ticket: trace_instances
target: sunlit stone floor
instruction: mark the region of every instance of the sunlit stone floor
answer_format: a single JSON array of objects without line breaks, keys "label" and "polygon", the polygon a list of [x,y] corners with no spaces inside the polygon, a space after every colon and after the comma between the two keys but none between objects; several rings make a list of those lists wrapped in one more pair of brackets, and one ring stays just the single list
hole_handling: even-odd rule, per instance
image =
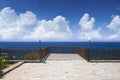
[{"label": "sunlit stone floor", "polygon": [[47,60],[46,63],[25,63],[19,67],[2,77],[0,80],[120,80],[120,63],[108,62],[104,63],[106,62],[98,63],[86,62],[85,60],[81,59],[78,59],[74,60]]}]

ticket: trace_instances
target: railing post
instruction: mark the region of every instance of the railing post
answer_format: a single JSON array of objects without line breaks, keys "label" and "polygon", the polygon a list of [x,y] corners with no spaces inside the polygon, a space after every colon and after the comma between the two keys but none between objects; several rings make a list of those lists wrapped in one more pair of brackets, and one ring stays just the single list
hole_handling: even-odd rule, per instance
[{"label": "railing post", "polygon": [[64,53],[64,45],[63,47],[63,55]]},{"label": "railing post", "polygon": [[40,62],[42,62],[42,49],[39,50],[40,58]]},{"label": "railing post", "polygon": [[88,63],[90,61],[89,58],[89,54],[90,52],[88,48],[87,53],[87,57]]},{"label": "railing post", "polygon": [[1,56],[2,50],[0,48],[0,58]]}]

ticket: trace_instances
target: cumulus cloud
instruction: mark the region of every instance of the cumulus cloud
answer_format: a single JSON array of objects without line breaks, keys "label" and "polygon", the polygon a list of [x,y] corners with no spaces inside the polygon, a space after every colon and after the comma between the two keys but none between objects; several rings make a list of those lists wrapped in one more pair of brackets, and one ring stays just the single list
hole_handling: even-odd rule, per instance
[{"label": "cumulus cloud", "polygon": [[24,13],[22,13],[19,15],[17,15],[15,11],[9,7],[7,7],[3,9],[0,11],[0,31],[1,29],[0,34],[0,38],[3,39],[14,39],[12,38],[16,39],[20,39],[25,35],[29,33],[30,33],[30,32],[34,26],[35,24],[36,26],[36,20],[37,22],[36,17],[32,12],[28,11]]},{"label": "cumulus cloud", "polygon": [[110,35],[108,38],[108,39],[113,40],[120,40],[120,33],[115,33],[117,34]]},{"label": "cumulus cloud", "polygon": [[93,30],[93,28],[95,20],[92,16],[92,18],[89,18],[89,14],[87,13],[85,13],[83,17],[80,19],[79,24],[81,26],[81,30],[84,31],[88,31]]},{"label": "cumulus cloud", "polygon": [[55,17],[53,20],[45,21],[47,20],[44,20],[38,21],[37,27],[35,28],[33,32],[32,32],[28,35],[24,36],[24,39],[28,38],[26,39],[33,39],[31,38],[36,39],[34,38],[38,39],[39,38],[44,40],[48,39],[46,40],[67,40],[71,38],[72,33],[70,28],[69,23],[66,19],[67,18],[60,16]]},{"label": "cumulus cloud", "polygon": [[113,31],[118,32],[120,31],[120,16],[118,15],[116,16],[114,16],[110,24],[107,25],[108,28]]},{"label": "cumulus cloud", "polygon": [[85,13],[82,18],[81,18],[79,22],[80,30],[79,32],[81,40],[82,39],[88,39],[88,37],[90,37],[94,39],[100,39],[101,38],[100,29],[101,28],[99,28],[95,30],[94,30],[93,26],[94,28],[95,18],[93,17],[90,18],[88,13]]},{"label": "cumulus cloud", "polygon": [[107,25],[107,29],[108,28],[112,31],[116,33],[112,35],[108,38],[113,39],[119,39],[120,41],[120,16],[118,15],[114,16],[113,15],[112,21]]},{"label": "cumulus cloud", "polygon": [[20,13],[18,16],[16,13],[13,8],[12,10],[11,7],[6,7],[4,8],[0,11],[0,39],[7,40],[16,40],[14,39],[27,40],[25,39],[29,40],[44,39],[44,40],[48,39],[49,41],[49,39],[53,40],[51,39],[60,40],[65,40],[69,39],[72,34],[70,27],[69,22],[65,17],[59,16],[56,17],[52,20],[47,20],[49,21],[43,20],[39,20],[37,19],[35,14],[30,11],[26,11],[25,13]]},{"label": "cumulus cloud", "polygon": [[[95,40],[100,40],[102,38],[103,40],[103,36],[100,32],[101,30],[100,28],[96,29],[94,29],[95,19],[94,17],[90,17],[88,13],[85,13],[82,17],[79,22],[80,30],[75,31],[77,30],[74,29],[73,31],[70,25],[68,20],[64,17],[60,15],[59,15],[54,18],[50,20],[41,19],[43,20],[41,20],[37,19],[37,15],[30,11],[27,11],[23,13],[17,14],[14,9],[11,9],[11,7],[6,7],[2,9],[0,11],[0,40],[28,40],[26,41],[36,40],[40,39],[46,41],[74,41],[87,40],[89,36],[90,37]],[[106,38],[110,39],[113,39],[120,40],[120,17],[119,15],[115,15],[112,20],[107,26],[111,31],[115,32],[116,33],[110,36]],[[106,39],[105,37],[104,39]]]}]

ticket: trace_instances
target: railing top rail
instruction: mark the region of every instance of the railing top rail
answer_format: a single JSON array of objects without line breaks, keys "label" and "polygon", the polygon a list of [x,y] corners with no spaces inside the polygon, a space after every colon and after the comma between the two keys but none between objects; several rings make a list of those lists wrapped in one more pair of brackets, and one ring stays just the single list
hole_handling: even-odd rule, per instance
[{"label": "railing top rail", "polygon": [[74,46],[47,46],[50,48],[78,48],[80,47]]},{"label": "railing top rail", "polygon": [[38,51],[38,49],[0,49],[2,51],[26,51],[24,52],[31,51]]},{"label": "railing top rail", "polygon": [[104,51],[109,50],[111,51],[114,50],[112,51],[116,50],[120,50],[120,49],[94,49],[90,49],[90,51]]}]

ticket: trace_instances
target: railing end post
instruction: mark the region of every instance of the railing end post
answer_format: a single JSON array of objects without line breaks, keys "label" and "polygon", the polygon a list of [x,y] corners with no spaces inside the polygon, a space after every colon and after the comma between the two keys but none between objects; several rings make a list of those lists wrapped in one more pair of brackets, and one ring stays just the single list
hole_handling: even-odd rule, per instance
[{"label": "railing end post", "polygon": [[89,54],[90,52],[88,48],[87,53],[87,61],[89,62],[90,61],[89,58]]}]

